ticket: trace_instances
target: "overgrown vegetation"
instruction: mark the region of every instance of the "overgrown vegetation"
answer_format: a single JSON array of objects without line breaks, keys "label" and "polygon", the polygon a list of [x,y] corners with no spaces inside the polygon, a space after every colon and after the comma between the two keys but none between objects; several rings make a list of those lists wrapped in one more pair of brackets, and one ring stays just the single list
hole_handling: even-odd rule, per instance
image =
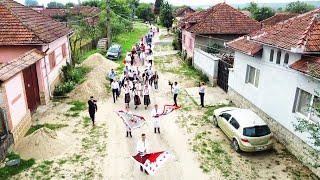
[{"label": "overgrown vegetation", "polygon": [[34,165],[36,160],[32,159],[27,160],[21,159],[19,155],[12,152],[13,153],[8,154],[7,156],[8,160],[20,159],[20,164],[16,166],[5,166],[0,168],[0,179],[6,180],[7,179],[28,169]]},{"label": "overgrown vegetation", "polygon": [[220,49],[224,48],[220,45],[216,43],[210,42],[209,42],[207,46],[206,52],[209,53],[213,54],[217,54],[220,53]]},{"label": "overgrown vegetation", "polygon": [[69,126],[66,124],[57,124],[46,123],[42,124],[32,125],[26,134],[26,136],[31,134],[37,130],[41,128],[45,127],[52,130],[60,129],[61,128]]},{"label": "overgrown vegetation", "polygon": [[74,67],[69,64],[62,68],[63,78],[61,82],[55,88],[53,95],[57,97],[65,96],[66,94],[71,92],[75,87],[78,84],[80,84],[85,81],[85,77],[86,75],[90,70],[89,68],[80,66],[78,67]]},{"label": "overgrown vegetation", "polygon": [[71,106],[67,113],[66,112],[65,116],[70,117],[78,117],[80,116],[80,112],[84,111],[85,109],[86,111],[87,106],[85,102],[78,101],[74,101],[69,103]]}]

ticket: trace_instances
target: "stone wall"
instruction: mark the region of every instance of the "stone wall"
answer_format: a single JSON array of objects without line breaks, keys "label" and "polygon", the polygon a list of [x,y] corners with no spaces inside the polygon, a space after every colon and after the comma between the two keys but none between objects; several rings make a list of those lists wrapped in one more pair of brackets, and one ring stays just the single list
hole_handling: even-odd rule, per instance
[{"label": "stone wall", "polygon": [[317,152],[310,146],[303,141],[297,136],[287,129],[275,120],[273,119],[261,110],[247,100],[235,91],[230,87],[229,86],[228,93],[229,97],[238,107],[243,108],[247,108],[252,110],[258,114],[263,120],[265,120],[268,125],[273,133],[275,138],[287,148],[289,152],[290,152],[300,161],[305,165],[314,173],[319,177],[320,177],[320,167],[316,168],[312,166],[316,161],[316,164],[320,164],[320,159],[317,159],[318,156],[316,156],[312,155]]},{"label": "stone wall", "polygon": [[25,136],[25,135],[30,128],[32,123],[31,114],[29,110],[28,111],[25,116],[14,129],[12,132],[14,140],[14,143],[16,147],[17,145],[18,144],[20,139]]}]

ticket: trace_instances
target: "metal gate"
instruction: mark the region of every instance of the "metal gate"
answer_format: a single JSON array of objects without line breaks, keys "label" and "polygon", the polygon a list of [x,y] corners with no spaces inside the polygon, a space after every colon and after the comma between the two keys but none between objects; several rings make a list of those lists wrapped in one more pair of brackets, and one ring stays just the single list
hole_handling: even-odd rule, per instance
[{"label": "metal gate", "polygon": [[220,59],[218,65],[218,72],[217,85],[220,87],[226,92],[228,91],[228,86],[229,68],[233,68],[233,57],[224,57]]}]

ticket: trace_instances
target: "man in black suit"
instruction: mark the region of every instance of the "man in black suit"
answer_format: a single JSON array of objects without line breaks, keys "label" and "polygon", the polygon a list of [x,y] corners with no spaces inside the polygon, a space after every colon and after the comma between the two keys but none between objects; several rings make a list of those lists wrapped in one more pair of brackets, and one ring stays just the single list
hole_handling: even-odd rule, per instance
[{"label": "man in black suit", "polygon": [[95,114],[97,111],[97,106],[96,102],[98,101],[94,100],[94,98],[92,95],[88,101],[88,106],[89,114],[93,124],[94,127],[95,123]]}]

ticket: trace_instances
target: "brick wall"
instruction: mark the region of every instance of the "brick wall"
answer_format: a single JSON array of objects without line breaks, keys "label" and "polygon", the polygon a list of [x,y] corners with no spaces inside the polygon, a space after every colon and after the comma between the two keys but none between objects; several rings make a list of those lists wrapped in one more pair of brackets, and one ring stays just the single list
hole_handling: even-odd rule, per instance
[{"label": "brick wall", "polygon": [[289,152],[290,152],[300,161],[319,177],[320,177],[320,167],[316,168],[311,165],[316,162],[318,164],[320,164],[320,159],[317,159],[313,154],[317,152],[314,149],[299,138],[290,131],[288,130],[275,120],[273,119],[261,110],[255,106],[235,91],[230,87],[229,86],[228,93],[229,97],[238,107],[243,108],[247,108],[252,110],[258,114],[261,118],[265,120],[268,125],[273,133],[275,138],[287,148]]}]

